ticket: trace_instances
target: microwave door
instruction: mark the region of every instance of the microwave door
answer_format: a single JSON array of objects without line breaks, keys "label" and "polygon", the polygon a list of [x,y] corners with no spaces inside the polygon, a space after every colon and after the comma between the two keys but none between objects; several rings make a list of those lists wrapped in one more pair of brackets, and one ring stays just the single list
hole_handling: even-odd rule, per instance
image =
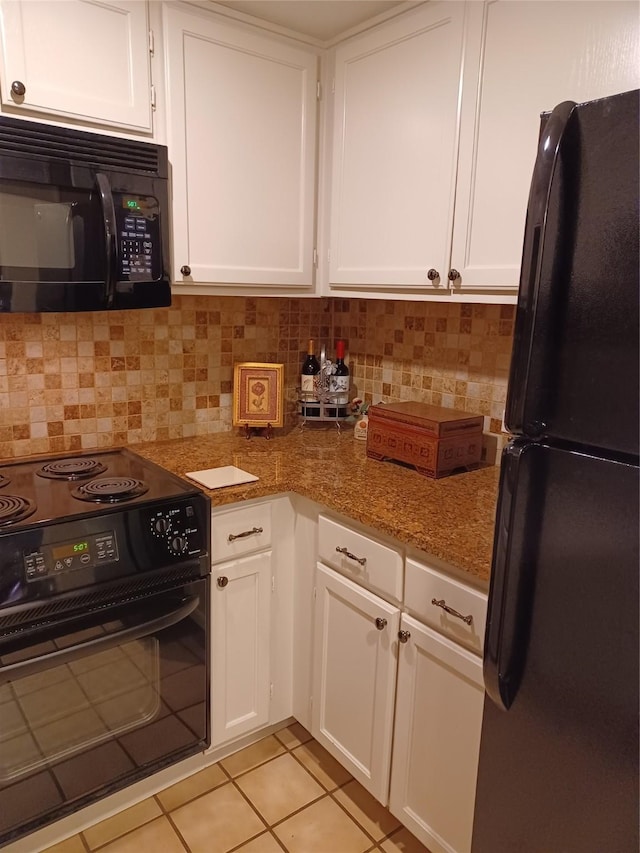
[{"label": "microwave door", "polygon": [[55,311],[98,310],[106,307],[106,250],[104,218],[97,188],[89,189],[10,180],[0,181],[0,311]]}]

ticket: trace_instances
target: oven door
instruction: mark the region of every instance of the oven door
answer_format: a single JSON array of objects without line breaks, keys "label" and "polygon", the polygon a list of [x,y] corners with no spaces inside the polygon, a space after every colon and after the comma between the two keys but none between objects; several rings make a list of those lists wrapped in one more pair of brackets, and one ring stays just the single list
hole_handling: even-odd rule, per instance
[{"label": "oven door", "polygon": [[101,607],[97,613],[69,619],[58,617],[55,623],[0,638],[0,844],[33,830],[175,762],[205,749],[209,743],[209,658],[207,637],[209,581],[208,577],[130,602]]}]

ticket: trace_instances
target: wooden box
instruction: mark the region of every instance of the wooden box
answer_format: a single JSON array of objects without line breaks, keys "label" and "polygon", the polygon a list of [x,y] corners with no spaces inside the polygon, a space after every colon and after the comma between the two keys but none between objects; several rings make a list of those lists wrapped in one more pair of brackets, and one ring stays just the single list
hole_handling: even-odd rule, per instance
[{"label": "wooden box", "polygon": [[418,472],[432,478],[439,478],[459,469],[477,465],[481,458],[483,417],[452,409],[415,402],[406,402],[391,404],[370,406],[368,410],[369,421],[367,441],[367,456],[378,460],[391,459],[414,465]]}]

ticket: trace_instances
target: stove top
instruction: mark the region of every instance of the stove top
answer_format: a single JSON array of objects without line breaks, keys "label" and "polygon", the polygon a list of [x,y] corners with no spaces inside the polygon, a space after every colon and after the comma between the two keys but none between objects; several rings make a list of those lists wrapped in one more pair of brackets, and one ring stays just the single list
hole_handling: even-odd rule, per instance
[{"label": "stove top", "polygon": [[200,490],[126,448],[111,450],[85,453],[53,459],[49,457],[8,463],[0,466],[0,534],[25,527],[46,523],[68,521],[80,516],[104,512],[109,505],[122,510],[136,505],[197,494]]},{"label": "stove top", "polygon": [[200,489],[125,448],[54,458],[34,458],[0,465],[0,634],[29,619],[41,606],[72,607],[82,608],[97,595],[107,600],[125,585],[127,590],[157,583],[160,577],[172,583],[177,576],[202,577],[209,573],[210,500]]}]

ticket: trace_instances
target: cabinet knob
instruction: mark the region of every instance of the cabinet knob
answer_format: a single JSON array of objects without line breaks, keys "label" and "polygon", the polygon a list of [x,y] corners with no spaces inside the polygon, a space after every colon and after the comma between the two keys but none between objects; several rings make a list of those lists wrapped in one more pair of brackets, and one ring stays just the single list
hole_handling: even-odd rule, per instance
[{"label": "cabinet knob", "polygon": [[398,632],[398,638],[401,643],[407,643],[411,635],[409,631],[403,630],[402,630]]},{"label": "cabinet knob", "polygon": [[219,588],[225,588],[228,584],[228,577],[224,576],[221,576],[217,578],[217,584]]},{"label": "cabinet knob", "polygon": [[191,270],[190,266],[186,265],[182,265],[184,266],[181,266],[180,271],[183,276],[190,276],[191,274]]},{"label": "cabinet knob", "polygon": [[23,97],[26,92],[26,88],[23,82],[17,80],[12,82],[11,86],[11,90],[12,94],[19,97]]},{"label": "cabinet knob", "polygon": [[428,270],[427,274],[427,278],[431,281],[433,281],[440,278],[440,273],[436,269],[432,268]]},{"label": "cabinet knob", "polygon": [[378,617],[377,617],[375,621],[375,623],[377,630],[381,631],[386,627],[387,623],[387,622],[386,618]]},{"label": "cabinet knob", "polygon": [[453,282],[454,281],[461,278],[460,274],[456,269],[452,268],[453,269],[450,269],[448,273],[448,277],[449,281]]}]

